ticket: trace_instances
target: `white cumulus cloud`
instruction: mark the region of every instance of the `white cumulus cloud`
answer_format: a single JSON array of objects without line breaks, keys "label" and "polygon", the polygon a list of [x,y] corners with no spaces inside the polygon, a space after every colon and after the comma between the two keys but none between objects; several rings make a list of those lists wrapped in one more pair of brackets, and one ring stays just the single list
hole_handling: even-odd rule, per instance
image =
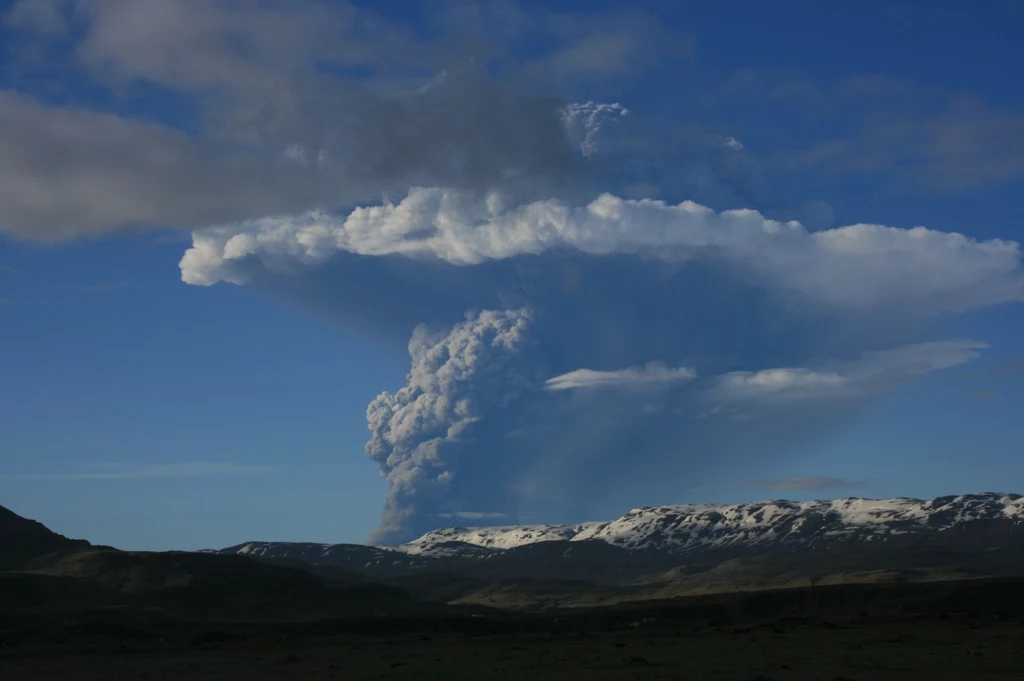
[{"label": "white cumulus cloud", "polygon": [[855,224],[811,233],[797,221],[778,222],[752,210],[717,211],[689,201],[673,204],[651,199],[627,200],[605,193],[584,206],[550,198],[508,208],[503,196],[493,193],[484,197],[440,188],[413,188],[402,202],[358,208],[344,215],[319,212],[265,218],[193,232],[193,245],[181,260],[182,279],[189,284],[209,285],[219,281],[246,283],[243,261],[253,257],[270,269],[289,269],[295,265],[316,265],[341,252],[370,256],[400,255],[462,266],[568,249],[595,256],[626,254],[673,262],[702,259],[728,263],[741,277],[831,308],[863,310],[884,307],[913,310],[917,314],[951,312],[1024,299],[1024,272],[1019,243],[997,239],[980,241],[961,234],[916,227],[908,229],[869,224]]}]

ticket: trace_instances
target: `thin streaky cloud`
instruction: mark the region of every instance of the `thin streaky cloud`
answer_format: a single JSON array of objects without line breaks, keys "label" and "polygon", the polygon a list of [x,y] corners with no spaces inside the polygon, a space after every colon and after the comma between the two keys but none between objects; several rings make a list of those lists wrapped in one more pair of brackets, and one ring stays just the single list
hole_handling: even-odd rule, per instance
[{"label": "thin streaky cloud", "polygon": [[462,511],[460,512],[441,513],[437,515],[441,518],[463,520],[492,520],[509,519],[511,516],[505,513],[491,512],[484,512]]},{"label": "thin streaky cloud", "polygon": [[653,386],[691,381],[696,377],[696,373],[692,368],[686,367],[673,368],[653,362],[643,367],[634,367],[613,371],[600,371],[588,369],[579,369],[548,379],[545,383],[545,389],[551,391],[578,389],[612,388]]},{"label": "thin streaky cloud", "polygon": [[8,476],[9,478],[27,480],[88,480],[143,479],[222,476],[257,475],[268,473],[276,469],[272,466],[250,465],[221,462],[187,462],[185,463],[140,465],[128,464],[95,464],[72,472],[22,474]]}]

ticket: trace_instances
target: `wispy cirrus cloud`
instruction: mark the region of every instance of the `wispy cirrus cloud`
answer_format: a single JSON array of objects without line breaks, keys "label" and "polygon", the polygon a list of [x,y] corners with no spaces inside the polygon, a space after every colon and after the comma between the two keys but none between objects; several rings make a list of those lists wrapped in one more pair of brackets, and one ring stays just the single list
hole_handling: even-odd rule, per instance
[{"label": "wispy cirrus cloud", "polygon": [[145,464],[109,463],[84,466],[72,471],[43,473],[17,474],[7,477],[24,480],[117,480],[202,477],[222,476],[258,475],[268,473],[276,469],[272,466],[239,464],[227,462],[182,462],[167,464]]},{"label": "wispy cirrus cloud", "polygon": [[612,371],[600,371],[588,369],[579,369],[548,379],[545,383],[545,389],[551,391],[578,389],[653,387],[660,385],[684,383],[693,380],[697,374],[692,368],[686,367],[672,368],[660,363],[653,362],[641,367],[630,367],[625,369]]},{"label": "wispy cirrus cloud", "polygon": [[971,340],[950,340],[909,345],[888,350],[865,353],[860,359],[834,364],[834,369],[784,368],[732,372],[719,377],[710,394],[716,399],[727,401],[741,401],[775,399],[859,398],[883,392],[919,379],[932,372],[957,366],[973,361],[989,346],[985,343]]}]

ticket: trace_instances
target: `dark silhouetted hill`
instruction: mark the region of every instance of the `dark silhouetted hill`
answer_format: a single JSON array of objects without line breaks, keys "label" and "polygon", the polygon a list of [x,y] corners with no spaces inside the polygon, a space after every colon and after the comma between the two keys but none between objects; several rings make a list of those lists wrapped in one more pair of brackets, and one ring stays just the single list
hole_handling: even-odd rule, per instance
[{"label": "dark silhouetted hill", "polygon": [[0,507],[0,570],[17,569],[33,558],[46,554],[71,548],[89,546],[89,541],[70,539],[54,532],[41,523],[20,516],[4,507]]}]

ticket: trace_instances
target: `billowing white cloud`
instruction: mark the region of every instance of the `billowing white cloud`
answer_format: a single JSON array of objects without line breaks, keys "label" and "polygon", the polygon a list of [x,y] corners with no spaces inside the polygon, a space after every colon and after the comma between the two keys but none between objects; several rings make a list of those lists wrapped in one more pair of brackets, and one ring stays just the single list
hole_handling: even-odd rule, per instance
[{"label": "billowing white cloud", "polygon": [[878,393],[919,378],[931,372],[956,366],[976,359],[982,350],[988,347],[986,343],[968,340],[952,340],[909,345],[889,350],[867,353],[857,360],[839,363],[831,370],[814,370],[806,368],[776,368],[753,371],[732,372],[718,377],[709,394],[714,400],[725,401],[842,398],[859,398]]},{"label": "billowing white cloud", "polygon": [[694,379],[697,374],[692,368],[686,367],[671,368],[657,362],[653,362],[641,367],[634,367],[613,371],[599,371],[587,369],[579,369],[548,379],[545,383],[545,389],[551,391],[578,389],[653,387],[685,383]]},{"label": "billowing white cloud", "polygon": [[907,229],[860,223],[811,233],[796,221],[778,222],[749,209],[718,212],[690,201],[674,204],[649,199],[629,200],[606,194],[580,207],[553,198],[510,207],[501,194],[476,195],[438,188],[413,188],[402,202],[358,208],[345,216],[321,212],[266,218],[195,232],[192,245],[181,261],[182,279],[189,284],[209,285],[218,281],[245,283],[244,270],[233,265],[254,257],[272,269],[297,264],[318,265],[340,251],[367,256],[401,255],[464,266],[569,248],[590,255],[628,254],[674,262],[701,259],[720,261],[733,266],[741,276],[829,307],[842,309],[909,308],[920,314],[956,311],[1024,299],[1024,270],[1018,243],[996,239],[981,241],[959,234],[918,227]]}]

